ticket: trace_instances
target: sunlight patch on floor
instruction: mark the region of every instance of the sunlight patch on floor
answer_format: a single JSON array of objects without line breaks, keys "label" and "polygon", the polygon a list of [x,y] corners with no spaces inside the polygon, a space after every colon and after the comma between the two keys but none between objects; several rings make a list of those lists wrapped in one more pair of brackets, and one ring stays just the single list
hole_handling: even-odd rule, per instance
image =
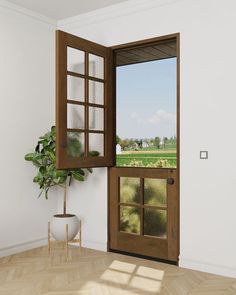
[{"label": "sunlight patch on floor", "polygon": [[136,266],[136,265],[129,263],[124,262],[116,260],[114,260],[109,267],[109,269],[117,270],[123,272],[131,273],[135,270]]},{"label": "sunlight patch on floor", "polygon": [[150,267],[140,266],[135,264],[124,262],[118,260],[114,260],[110,265],[103,273],[100,277],[104,284],[108,284],[116,289],[117,288],[123,288],[124,292],[128,290],[130,294],[137,294],[141,291],[147,294],[158,294],[161,290],[162,284],[162,280],[164,276],[164,271],[156,269]]},{"label": "sunlight patch on floor", "polygon": [[130,274],[124,273],[120,271],[115,271],[108,269],[102,274],[100,278],[103,280],[116,283],[118,284],[122,284],[127,285],[129,283],[130,279]]}]

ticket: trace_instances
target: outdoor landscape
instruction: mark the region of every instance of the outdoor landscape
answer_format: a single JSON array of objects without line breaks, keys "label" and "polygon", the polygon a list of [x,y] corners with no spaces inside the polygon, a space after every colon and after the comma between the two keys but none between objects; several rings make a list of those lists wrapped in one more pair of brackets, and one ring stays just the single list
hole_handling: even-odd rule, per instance
[{"label": "outdoor landscape", "polygon": [[[116,167],[171,168],[176,168],[176,146],[177,148],[176,131],[176,59],[165,59],[144,63],[135,64],[117,68],[117,112],[116,161]],[[167,186],[166,179],[150,178],[144,178],[140,182],[140,178],[130,177],[120,177],[120,204],[119,208],[120,222],[120,231],[139,235],[154,236],[161,238],[167,238]],[[139,205],[143,205],[142,210]]]},{"label": "outdoor landscape", "polygon": [[142,167],[165,168],[176,168],[176,58],[167,59],[130,65],[117,68],[117,103],[117,107],[116,166],[123,167]]},{"label": "outdoor landscape", "polygon": [[139,167],[162,168],[176,168],[176,137],[172,137],[168,138],[166,137],[162,138],[158,137],[147,139],[121,139],[118,135],[116,138],[117,149],[116,150],[116,165],[120,167]]}]

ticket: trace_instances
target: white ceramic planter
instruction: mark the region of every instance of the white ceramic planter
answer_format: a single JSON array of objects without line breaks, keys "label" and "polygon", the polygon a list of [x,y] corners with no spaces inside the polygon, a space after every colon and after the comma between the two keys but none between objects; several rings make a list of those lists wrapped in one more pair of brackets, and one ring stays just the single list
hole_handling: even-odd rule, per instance
[{"label": "white ceramic planter", "polygon": [[65,241],[66,239],[66,224],[68,224],[68,238],[69,240],[73,240],[78,233],[79,231],[79,220],[76,215],[72,215],[68,214],[65,216],[62,214],[57,214],[59,215],[54,215],[51,222],[51,233],[54,239],[60,241]]}]

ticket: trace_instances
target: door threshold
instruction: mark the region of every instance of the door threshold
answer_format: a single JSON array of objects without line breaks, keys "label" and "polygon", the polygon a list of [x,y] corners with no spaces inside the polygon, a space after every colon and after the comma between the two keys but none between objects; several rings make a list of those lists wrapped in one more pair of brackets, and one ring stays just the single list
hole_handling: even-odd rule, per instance
[{"label": "door threshold", "polygon": [[113,249],[109,249],[109,252],[125,255],[139,258],[149,260],[158,262],[167,264],[174,265],[178,266],[178,262],[164,259],[153,257],[148,256],[134,253],[132,253],[124,251],[117,250]]}]

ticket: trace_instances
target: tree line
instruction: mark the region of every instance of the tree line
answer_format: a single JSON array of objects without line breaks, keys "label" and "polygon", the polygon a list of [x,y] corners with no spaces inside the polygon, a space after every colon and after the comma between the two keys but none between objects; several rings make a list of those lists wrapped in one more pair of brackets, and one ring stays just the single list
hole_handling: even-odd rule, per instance
[{"label": "tree line", "polygon": [[158,148],[156,149],[166,148],[167,146],[171,146],[175,147],[176,145],[176,138],[175,136],[171,137],[164,137],[162,138],[158,136],[151,138],[141,138],[143,139],[137,138],[127,138],[123,139],[117,135],[116,136],[116,144],[119,144],[123,150],[134,149],[132,150],[146,148]]}]

